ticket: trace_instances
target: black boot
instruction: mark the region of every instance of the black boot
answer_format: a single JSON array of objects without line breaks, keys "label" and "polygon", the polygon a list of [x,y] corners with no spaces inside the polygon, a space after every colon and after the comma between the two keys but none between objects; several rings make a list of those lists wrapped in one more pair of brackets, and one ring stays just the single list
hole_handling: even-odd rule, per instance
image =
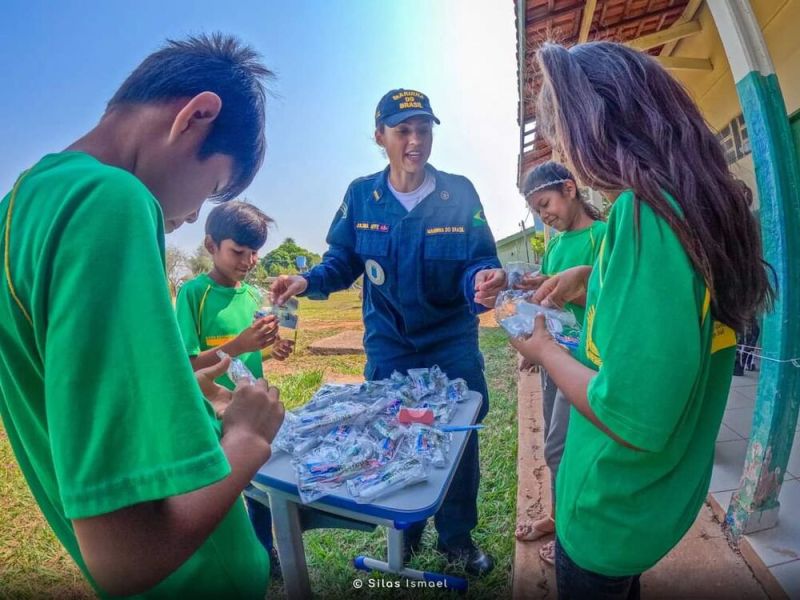
[{"label": "black boot", "polygon": [[440,542],[437,543],[437,550],[446,556],[449,562],[458,563],[463,564],[465,571],[469,574],[480,577],[489,573],[494,567],[494,559],[487,553],[477,546],[471,540],[463,545],[452,546],[446,545]]},{"label": "black boot", "polygon": [[269,559],[270,563],[270,575],[272,579],[277,580],[282,580],[282,570],[278,555],[276,548],[273,547],[268,550]]},{"label": "black boot", "polygon": [[403,564],[406,565],[411,560],[412,556],[420,551],[422,543],[422,536],[424,528],[422,530],[414,531],[407,530],[404,534],[403,539]]}]

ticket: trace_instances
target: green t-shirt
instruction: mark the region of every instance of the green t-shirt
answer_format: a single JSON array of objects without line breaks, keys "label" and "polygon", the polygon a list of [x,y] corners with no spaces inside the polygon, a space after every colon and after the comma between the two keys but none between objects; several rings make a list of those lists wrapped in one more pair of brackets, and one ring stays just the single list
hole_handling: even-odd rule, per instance
[{"label": "green t-shirt", "polygon": [[[260,307],[260,298],[253,288],[245,282],[238,287],[223,286],[216,282],[207,274],[202,274],[181,286],[176,299],[176,310],[179,327],[188,356],[195,356],[202,352],[219,346],[232,340],[253,323],[255,313]],[[258,379],[263,376],[262,357],[260,350],[238,356]],[[235,386],[226,374],[216,381],[232,390]]]},{"label": "green t-shirt", "polygon": [[[554,275],[572,267],[588,265],[593,265],[597,257],[606,229],[606,223],[602,221],[594,221],[591,226],[578,230],[562,232],[553,238],[548,245],[541,263],[541,273],[545,275]],[[567,302],[565,309],[570,310],[575,316],[579,324],[583,325],[585,312],[584,307]]]},{"label": "green t-shirt", "polygon": [[598,372],[588,385],[588,402],[597,416],[613,433],[640,450],[631,450],[614,441],[573,408],[558,478],[557,533],[568,556],[582,568],[609,576],[624,576],[644,572],[665,555],[691,526],[707,493],[713,462],[714,449],[732,375],[736,339],[731,329],[711,319],[707,288],[669,225],[641,201],[639,233],[634,224],[634,195],[627,190],[613,204],[603,245],[588,284],[586,322],[577,356],[586,365]]},{"label": "green t-shirt", "polygon": [[[35,498],[51,528],[95,588],[81,555],[71,520],[106,514],[135,504],[187,493],[217,482],[231,472],[221,447],[209,404],[203,399],[182,344],[165,278],[163,217],[158,203],[144,185],[129,172],[103,164],[83,152],[66,152],[46,156],[20,180],[11,211],[11,193],[0,204],[0,247],[10,269],[0,277],[0,413],[17,460]],[[241,499],[189,560],[141,598],[203,597],[264,598],[269,574],[267,555],[256,539]]]}]

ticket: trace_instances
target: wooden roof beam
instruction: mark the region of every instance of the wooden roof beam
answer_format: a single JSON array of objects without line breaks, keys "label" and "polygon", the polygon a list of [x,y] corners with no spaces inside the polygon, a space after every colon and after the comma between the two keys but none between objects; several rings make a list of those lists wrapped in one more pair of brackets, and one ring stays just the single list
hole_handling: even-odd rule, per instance
[{"label": "wooden roof beam", "polygon": [[[673,25],[678,25],[693,20],[700,8],[704,0],[689,0],[682,14]],[[678,40],[669,42],[661,49],[660,54],[662,56],[670,56],[676,47]]]},{"label": "wooden roof beam", "polygon": [[674,25],[666,29],[642,36],[628,42],[627,45],[633,48],[644,51],[664,44],[670,42],[694,35],[702,31],[700,23],[696,21],[689,21],[679,25]]},{"label": "wooden roof beam", "polygon": [[587,0],[584,7],[579,32],[578,43],[585,43],[588,39],[589,34],[595,11],[596,10],[597,0]]},{"label": "wooden roof beam", "polygon": [[706,59],[679,57],[665,56],[659,56],[655,58],[667,69],[713,71],[713,65],[710,60]]}]

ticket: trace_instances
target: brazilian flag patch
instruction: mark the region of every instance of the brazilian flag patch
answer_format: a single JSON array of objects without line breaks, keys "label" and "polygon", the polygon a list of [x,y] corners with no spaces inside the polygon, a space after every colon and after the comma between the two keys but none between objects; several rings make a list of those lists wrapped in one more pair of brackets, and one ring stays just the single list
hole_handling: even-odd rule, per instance
[{"label": "brazilian flag patch", "polygon": [[478,227],[487,225],[487,222],[483,210],[479,209],[472,217],[472,226]]}]

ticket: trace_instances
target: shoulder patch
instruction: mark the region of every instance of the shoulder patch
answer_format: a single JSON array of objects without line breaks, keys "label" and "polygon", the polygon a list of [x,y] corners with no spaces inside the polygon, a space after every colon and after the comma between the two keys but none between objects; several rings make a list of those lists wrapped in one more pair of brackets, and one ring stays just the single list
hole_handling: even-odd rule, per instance
[{"label": "shoulder patch", "polygon": [[478,227],[487,225],[487,222],[484,213],[483,209],[479,209],[472,215],[472,225]]}]

